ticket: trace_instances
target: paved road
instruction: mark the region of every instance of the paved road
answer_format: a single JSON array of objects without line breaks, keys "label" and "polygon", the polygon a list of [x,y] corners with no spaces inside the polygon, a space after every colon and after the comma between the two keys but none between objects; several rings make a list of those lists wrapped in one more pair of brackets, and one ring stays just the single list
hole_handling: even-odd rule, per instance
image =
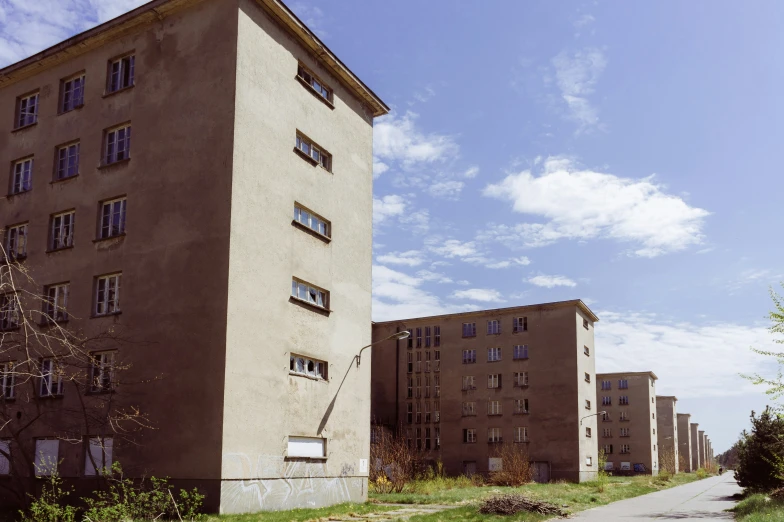
[{"label": "paved road", "polygon": [[636,520],[636,522],[669,520],[689,520],[714,521],[733,520],[732,514],[723,511],[735,505],[732,495],[742,492],[733,477],[733,472],[727,472],[722,475],[638,497],[620,501],[601,507],[581,512],[575,516],[573,520],[596,521]]}]

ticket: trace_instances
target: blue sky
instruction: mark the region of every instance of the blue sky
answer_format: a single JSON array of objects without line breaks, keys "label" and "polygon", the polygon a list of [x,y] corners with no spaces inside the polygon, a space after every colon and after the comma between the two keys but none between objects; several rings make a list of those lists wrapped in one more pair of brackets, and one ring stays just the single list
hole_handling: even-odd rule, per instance
[{"label": "blue sky", "polygon": [[[752,355],[748,347],[772,348],[765,316],[771,305],[766,289],[784,278],[784,248],[779,229],[784,181],[778,159],[784,142],[784,65],[779,56],[784,44],[784,4],[772,0],[747,3],[721,1],[597,2],[499,1],[488,2],[339,0],[288,4],[394,111],[376,122],[374,154],[374,320],[581,298],[601,317],[595,332],[598,371],[652,370],[659,376],[658,393],[679,396],[678,411],[691,413],[712,438],[717,453],[727,448],[747,425],[749,411],[766,405],[764,393],[738,377],[738,372],[774,372],[773,363]],[[131,0],[0,0],[0,64],[8,64],[140,4]]]}]

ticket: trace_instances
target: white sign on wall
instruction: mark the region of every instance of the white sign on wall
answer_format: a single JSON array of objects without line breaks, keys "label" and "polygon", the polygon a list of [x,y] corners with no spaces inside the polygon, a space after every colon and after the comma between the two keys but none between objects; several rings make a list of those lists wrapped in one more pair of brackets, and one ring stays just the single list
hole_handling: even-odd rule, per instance
[{"label": "white sign on wall", "polygon": [[359,459],[359,472],[362,473],[367,473],[368,471],[368,459]]},{"label": "white sign on wall", "polygon": [[503,462],[501,458],[489,458],[488,466],[488,470],[491,472],[501,471],[502,469],[502,462]]},{"label": "white sign on wall", "polygon": [[631,469],[631,463],[629,462],[621,462],[620,465],[620,469],[624,471],[630,471]]}]

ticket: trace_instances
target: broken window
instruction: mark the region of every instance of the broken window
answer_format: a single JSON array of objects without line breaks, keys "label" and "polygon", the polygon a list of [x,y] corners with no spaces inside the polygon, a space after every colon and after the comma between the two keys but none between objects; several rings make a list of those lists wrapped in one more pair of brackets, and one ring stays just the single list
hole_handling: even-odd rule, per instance
[{"label": "broken window", "polygon": [[319,234],[330,238],[330,223],[319,216],[295,203],[294,212],[294,220],[299,223]]},{"label": "broken window", "polygon": [[15,128],[19,128],[36,123],[37,119],[39,92],[37,92],[17,99],[17,115]]},{"label": "broken window", "polygon": [[290,373],[300,375],[307,376],[316,379],[327,380],[327,363],[323,361],[300,355],[294,354],[290,354]]},{"label": "broken window", "polygon": [[109,66],[109,75],[107,89],[109,94],[134,85],[135,55],[130,55],[118,59],[111,62]]},{"label": "broken window", "polygon": [[327,310],[328,304],[329,293],[326,291],[294,278],[292,279],[292,297],[309,303]]},{"label": "broken window", "polygon": [[75,220],[75,211],[69,211],[52,216],[51,225],[51,239],[50,250],[56,250],[73,246],[73,240]]}]

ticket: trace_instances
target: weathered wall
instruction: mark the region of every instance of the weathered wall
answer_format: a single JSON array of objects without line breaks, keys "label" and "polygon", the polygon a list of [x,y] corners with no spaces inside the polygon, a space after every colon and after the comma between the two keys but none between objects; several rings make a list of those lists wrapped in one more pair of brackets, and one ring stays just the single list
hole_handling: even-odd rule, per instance
[{"label": "weathered wall", "polygon": [[682,472],[690,472],[694,471],[692,460],[692,444],[690,424],[691,415],[678,413],[677,418],[678,443],[679,453],[679,464]]},{"label": "weathered wall", "polygon": [[705,436],[704,431],[700,430],[698,432],[698,440],[697,438],[698,445],[698,449],[701,467],[705,467],[707,463],[705,443]]},{"label": "weathered wall", "polygon": [[691,448],[692,450],[692,467],[694,471],[695,471],[703,466],[703,461],[700,456],[699,445],[699,438],[698,423],[690,423]]},{"label": "weathered wall", "polygon": [[677,417],[676,406],[677,398],[670,396],[657,396],[655,399],[657,420],[657,426],[656,431],[658,447],[660,470],[665,459],[671,459],[675,469],[675,473],[679,472],[679,451]]},{"label": "weathered wall", "polygon": [[[361,461],[367,463],[369,448],[370,391],[370,358],[367,351],[359,368],[352,359],[371,338],[372,120],[360,103],[251,0],[240,0],[238,45],[229,284],[221,508],[224,513],[327,505],[338,501],[363,500],[367,493],[367,470],[360,470]],[[290,300],[292,275],[330,291],[330,313],[317,311]],[[327,438],[327,459],[322,462],[284,459],[290,435]],[[294,202],[299,202],[332,222],[332,242],[314,236],[292,225]],[[332,173],[310,163],[293,151],[298,129],[333,154]],[[289,353],[309,356],[329,362],[329,382],[289,375]],[[334,89],[334,110],[326,105],[295,79],[300,59]]]}]

